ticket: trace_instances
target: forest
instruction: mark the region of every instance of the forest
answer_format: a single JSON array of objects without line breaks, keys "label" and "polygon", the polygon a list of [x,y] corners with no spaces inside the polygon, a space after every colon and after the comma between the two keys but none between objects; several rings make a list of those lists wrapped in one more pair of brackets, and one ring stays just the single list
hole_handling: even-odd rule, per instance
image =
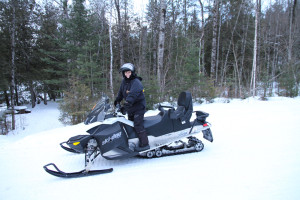
[{"label": "forest", "polygon": [[300,7],[296,0],[278,0],[263,2],[259,0],[148,0],[143,15],[134,10],[134,0],[0,0],[0,7],[0,87],[0,102],[14,109],[14,106],[29,103],[34,107],[39,101],[47,104],[47,100],[63,99],[61,106],[63,122],[75,124],[83,121],[86,113],[102,94],[106,94],[112,99],[116,97],[122,77],[118,70],[123,63],[134,63],[138,75],[142,77],[148,109],[159,102],[176,100],[179,93],[185,90],[192,92],[193,98],[210,100],[216,97],[237,98],[245,98],[256,95],[264,99],[275,94],[281,96],[294,97],[299,95],[300,67],[300,21],[299,13]]}]

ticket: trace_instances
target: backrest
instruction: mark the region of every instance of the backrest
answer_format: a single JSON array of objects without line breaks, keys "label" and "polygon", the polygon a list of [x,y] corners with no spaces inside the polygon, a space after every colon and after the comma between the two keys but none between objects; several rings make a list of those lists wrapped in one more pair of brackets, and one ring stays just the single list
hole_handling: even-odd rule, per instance
[{"label": "backrest", "polygon": [[189,121],[192,115],[193,110],[192,97],[191,93],[187,91],[183,91],[185,92],[181,92],[178,98],[178,102],[177,103],[179,108],[179,106],[183,106],[185,108],[184,115],[184,119],[188,121]]}]

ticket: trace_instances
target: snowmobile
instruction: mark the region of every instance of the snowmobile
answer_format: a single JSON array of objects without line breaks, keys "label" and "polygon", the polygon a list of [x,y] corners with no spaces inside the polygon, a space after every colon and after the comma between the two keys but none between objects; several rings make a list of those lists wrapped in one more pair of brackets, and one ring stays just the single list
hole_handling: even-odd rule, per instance
[{"label": "snowmobile", "polygon": [[90,170],[97,156],[100,155],[106,159],[110,160],[123,159],[138,156],[149,158],[166,156],[170,155],[201,151],[204,149],[204,143],[193,135],[202,132],[205,139],[213,143],[213,137],[210,127],[212,125],[205,120],[210,114],[200,111],[194,111],[197,117],[192,121],[190,121],[193,111],[192,97],[190,92],[185,92],[180,93],[177,103],[177,108],[170,106],[158,105],[159,114],[144,118],[144,126],[147,132],[150,148],[144,151],[136,152],[135,147],[140,143],[132,121],[126,119],[126,117],[120,113],[120,109],[116,109],[112,112],[107,112],[111,109],[108,96],[101,99],[95,106],[84,122],[86,125],[97,122],[95,126],[87,131],[87,135],[79,135],[72,137],[67,141],[60,144],[63,149],[73,153],[85,153],[85,167],[82,171],[69,173],[61,171],[54,163],[50,163],[44,166],[45,171],[54,176],[69,178],[87,176],[112,172],[113,168],[98,170]]}]

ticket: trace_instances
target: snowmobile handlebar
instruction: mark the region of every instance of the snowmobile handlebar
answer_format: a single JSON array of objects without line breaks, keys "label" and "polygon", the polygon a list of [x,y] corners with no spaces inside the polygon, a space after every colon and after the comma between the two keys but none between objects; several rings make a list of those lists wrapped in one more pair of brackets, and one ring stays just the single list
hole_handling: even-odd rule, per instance
[{"label": "snowmobile handlebar", "polygon": [[[115,111],[114,115],[117,116],[125,117],[122,115],[126,115],[124,108],[125,107],[123,107],[119,104],[118,103],[115,107]],[[121,115],[117,114],[119,113],[123,114]]]}]

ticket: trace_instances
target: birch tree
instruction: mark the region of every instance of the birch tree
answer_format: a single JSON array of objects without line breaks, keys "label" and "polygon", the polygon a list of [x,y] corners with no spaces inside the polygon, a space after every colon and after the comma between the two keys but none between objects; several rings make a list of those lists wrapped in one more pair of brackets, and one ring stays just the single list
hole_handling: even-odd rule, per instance
[{"label": "birch tree", "polygon": [[113,15],[112,14],[112,0],[110,2],[110,12],[109,29],[109,33],[110,49],[110,74],[109,72],[110,76],[110,90],[112,97],[112,99],[115,99],[114,96],[113,78],[113,51],[112,34],[112,23],[111,23]]},{"label": "birch tree", "polygon": [[[160,3],[160,23],[159,32],[158,51],[158,56],[157,63],[158,61],[157,68],[157,79],[158,85],[161,85],[162,81],[161,80],[161,74],[164,64],[163,66],[164,56],[164,51],[165,33],[165,28],[166,10],[166,2],[165,0],[161,0]],[[161,87],[161,91],[163,94],[164,88],[164,86]]]},{"label": "birch tree", "polygon": [[204,39],[205,33],[204,29],[205,25],[204,14],[204,8],[203,4],[201,0],[199,0],[199,2],[201,9],[201,36],[199,40],[199,75],[200,75],[202,71],[204,74],[205,70],[205,59],[204,61],[205,54],[204,56],[205,52],[205,48],[204,44],[205,46]]},{"label": "birch tree", "polygon": [[212,44],[211,59],[211,63],[210,76],[213,80],[215,77],[216,64],[217,48],[217,41],[218,23],[219,5],[219,0],[214,0],[213,15],[213,33]]},{"label": "birch tree", "polygon": [[118,31],[119,42],[120,60],[120,65],[122,66],[124,63],[124,50],[123,35],[123,31],[121,17],[120,5],[120,1],[118,0],[114,0],[115,5],[117,13],[117,17]]},{"label": "birch tree", "polygon": [[252,96],[255,96],[256,92],[256,78],[257,62],[258,44],[258,37],[259,19],[260,14],[259,12],[260,10],[261,0],[256,0],[255,13],[255,33],[254,40],[253,57],[252,73],[251,78],[250,89],[252,92]]}]

